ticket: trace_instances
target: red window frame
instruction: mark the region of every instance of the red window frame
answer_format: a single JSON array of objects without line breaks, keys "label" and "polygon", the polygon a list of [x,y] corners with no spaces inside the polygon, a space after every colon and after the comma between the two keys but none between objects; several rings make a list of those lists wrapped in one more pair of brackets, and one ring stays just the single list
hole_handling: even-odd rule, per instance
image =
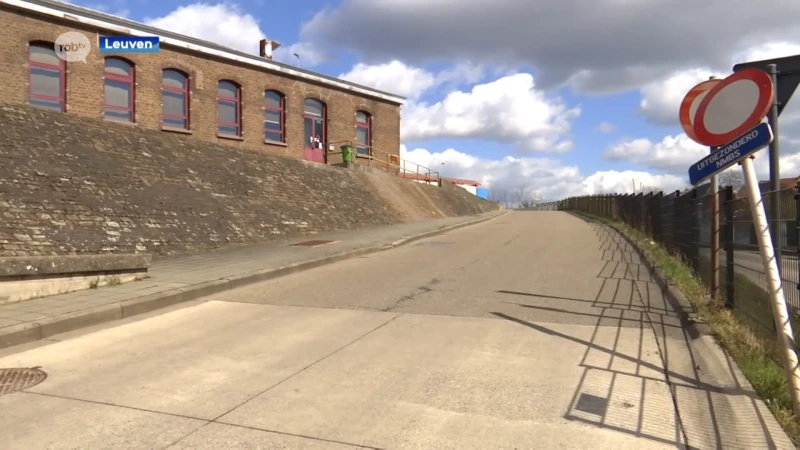
[{"label": "red window frame", "polygon": [[[35,47],[44,47],[52,50],[55,54],[54,44],[40,41],[29,42],[28,59],[29,68],[28,73],[28,91],[29,99],[39,99],[59,103],[61,112],[66,112],[66,61],[59,59],[59,65],[54,65],[32,61],[30,48]],[[58,71],[59,77],[60,95],[56,97],[34,93],[32,79],[34,67],[42,68],[47,70]]]},{"label": "red window frame", "polygon": [[[182,93],[184,100],[184,109],[185,115],[168,114],[164,112],[163,102],[162,100],[162,127],[164,123],[163,118],[180,119],[186,123],[185,129],[190,130],[190,100],[189,77],[186,73],[180,70],[171,68],[162,69],[162,79],[161,86],[162,92],[166,91],[178,93]],[[164,73],[169,71],[178,73],[184,78],[183,88],[179,88],[168,86],[164,83]]]},{"label": "red window frame", "polygon": [[[366,140],[367,142],[363,145],[366,145],[366,153],[361,153],[357,151],[357,153],[368,155],[371,153],[370,151],[372,144],[372,115],[365,111],[360,110],[356,112],[356,129],[362,129],[366,130]],[[366,122],[361,122],[357,119],[359,114],[363,114],[366,118]],[[358,148],[364,148],[358,146],[357,142],[356,145],[358,151]]]},{"label": "red window frame", "polygon": [[[219,80],[217,87],[217,106],[218,112],[221,103],[233,104],[235,106],[236,110],[235,118],[236,122],[224,122],[219,119],[219,113],[217,117],[217,132],[223,134],[230,135],[230,133],[224,133],[220,131],[220,127],[235,128],[236,132],[233,134],[236,136],[242,136],[242,116],[241,99],[242,95],[241,86],[237,83],[231,80]],[[233,86],[235,91],[235,97],[221,96],[219,87],[223,83],[227,83]]]},{"label": "red window frame", "polygon": [[[279,121],[280,129],[278,130],[268,129],[266,125],[267,121],[265,116],[264,125],[264,135],[266,140],[267,133],[275,133],[280,135],[280,139],[278,142],[285,143],[286,136],[285,133],[285,116],[286,98],[281,92],[274,90],[264,90],[264,107],[265,111],[276,111],[279,113]],[[267,102],[267,93],[273,93],[277,95],[279,99],[279,105],[276,107]]]},{"label": "red window frame", "polygon": [[[122,107],[105,103],[105,96],[104,99],[104,108],[119,111],[127,111],[129,114],[129,121],[134,123],[135,119],[135,73],[136,69],[134,63],[126,59],[118,57],[106,57],[104,60],[104,80],[112,80],[129,84],[129,107]],[[130,75],[122,75],[111,73],[106,71],[105,62],[109,60],[116,60],[126,63],[130,68]]]}]

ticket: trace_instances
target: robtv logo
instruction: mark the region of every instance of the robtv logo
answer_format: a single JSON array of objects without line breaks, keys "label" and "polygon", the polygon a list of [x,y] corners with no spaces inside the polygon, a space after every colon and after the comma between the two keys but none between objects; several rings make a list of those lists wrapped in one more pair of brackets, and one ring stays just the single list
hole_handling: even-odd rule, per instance
[{"label": "robtv logo", "polygon": [[74,62],[81,61],[86,63],[86,58],[90,52],[91,47],[89,39],[81,33],[77,32],[67,32],[58,36],[54,44],[54,49],[58,57],[63,60],[69,62]]},{"label": "robtv logo", "polygon": [[98,39],[98,46],[100,53],[157,53],[160,49],[160,38],[156,36],[100,36]]}]

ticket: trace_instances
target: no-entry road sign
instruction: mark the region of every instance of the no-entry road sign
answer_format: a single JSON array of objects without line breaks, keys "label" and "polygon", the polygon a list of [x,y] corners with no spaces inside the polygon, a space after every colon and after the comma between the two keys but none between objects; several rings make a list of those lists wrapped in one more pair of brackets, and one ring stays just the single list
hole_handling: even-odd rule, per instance
[{"label": "no-entry road sign", "polygon": [[764,117],[772,106],[774,95],[773,85],[770,75],[758,69],[747,69],[735,73],[726,78],[709,90],[698,106],[693,123],[694,127],[695,140],[702,144],[710,146],[721,146],[736,140],[758,124]]},{"label": "no-entry road sign", "polygon": [[713,153],[694,164],[689,169],[690,184],[695,185],[712,176],[743,160],[771,143],[773,136],[772,131],[768,123],[762,123],[726,145],[719,148]]},{"label": "no-entry road sign", "polygon": [[694,132],[694,122],[696,113],[699,105],[710,89],[723,80],[713,79],[702,82],[690,89],[682,101],[679,111],[679,118],[681,126],[688,137],[697,142],[697,138]]}]

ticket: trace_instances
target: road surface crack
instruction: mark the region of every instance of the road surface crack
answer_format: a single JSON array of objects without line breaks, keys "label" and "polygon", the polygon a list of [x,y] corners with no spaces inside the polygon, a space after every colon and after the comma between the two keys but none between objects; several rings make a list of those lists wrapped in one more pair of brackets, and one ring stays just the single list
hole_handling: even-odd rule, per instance
[{"label": "road surface crack", "polygon": [[385,312],[389,312],[394,310],[398,308],[409,301],[434,291],[434,287],[439,284],[440,284],[442,280],[434,278],[423,286],[418,287],[415,291],[410,294],[403,296],[399,298],[390,306],[386,308],[379,310]]}]

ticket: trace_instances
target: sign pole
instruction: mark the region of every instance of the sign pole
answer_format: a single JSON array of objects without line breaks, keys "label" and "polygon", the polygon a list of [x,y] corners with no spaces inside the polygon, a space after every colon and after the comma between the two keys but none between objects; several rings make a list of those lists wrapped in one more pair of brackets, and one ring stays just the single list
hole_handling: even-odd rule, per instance
[{"label": "sign pole", "polygon": [[778,84],[778,72],[776,64],[767,64],[767,72],[771,77],[775,93],[772,105],[768,113],[767,118],[773,133],[773,140],[769,147],[770,185],[770,203],[769,207],[770,223],[773,245],[779,273],[781,272],[782,260],[782,231],[780,196],[780,161],[778,117],[779,113]]},{"label": "sign pole", "polygon": [[773,242],[768,223],[756,174],[751,157],[746,157],[741,163],[750,206],[769,292],[774,320],[783,357],[785,373],[795,414],[800,415],[800,369],[796,346],[789,314],[782,288]]},{"label": "sign pole", "polygon": [[[714,300],[720,300],[720,283],[719,279],[720,267],[720,228],[719,197],[718,193],[719,189],[719,178],[715,174],[711,179],[710,184],[711,205],[710,264],[711,295]],[[714,153],[716,147],[711,146],[710,153]],[[717,77],[711,76],[708,80],[713,80]]]}]

